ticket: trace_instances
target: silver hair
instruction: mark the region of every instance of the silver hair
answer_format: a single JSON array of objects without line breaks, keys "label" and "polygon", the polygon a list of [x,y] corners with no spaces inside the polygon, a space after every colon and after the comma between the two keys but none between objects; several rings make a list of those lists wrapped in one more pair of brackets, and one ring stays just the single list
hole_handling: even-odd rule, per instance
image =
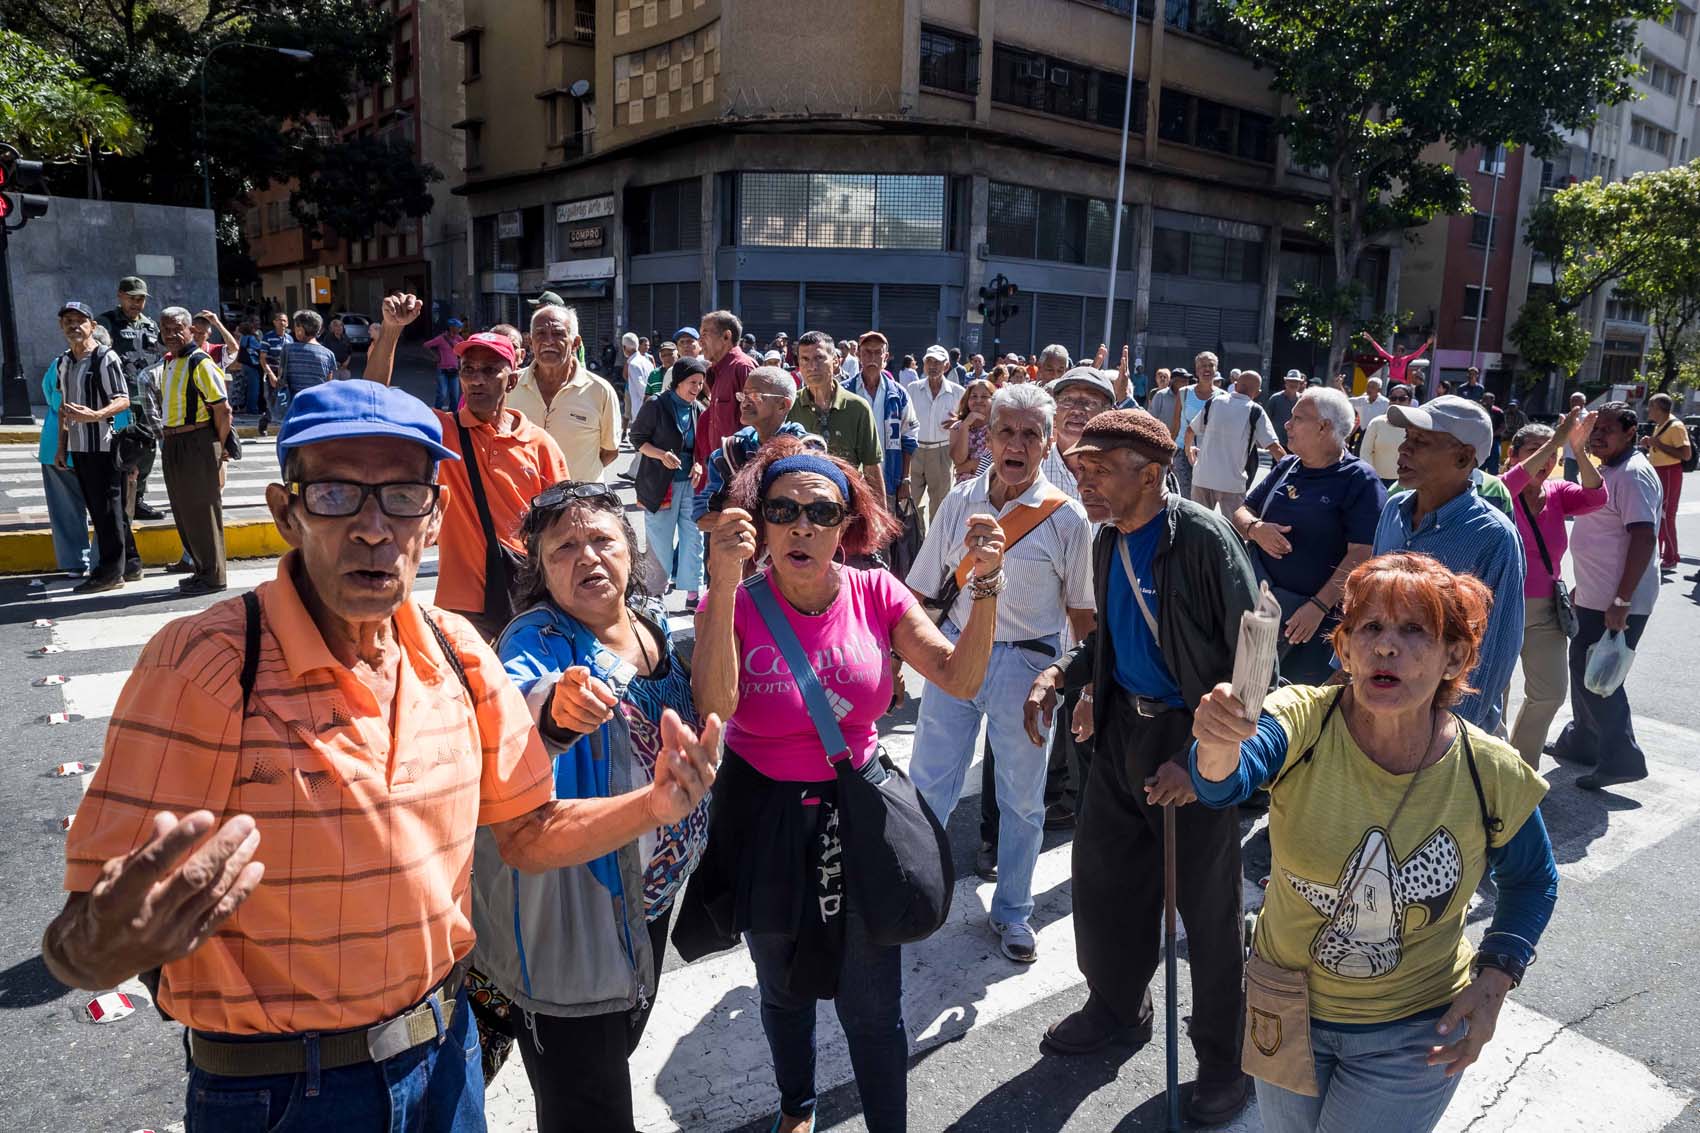
[{"label": "silver hair", "polygon": [[1055,400],[1043,386],[1036,383],[1009,384],[997,391],[992,398],[987,424],[995,425],[1000,411],[1038,411],[1042,417],[1045,437],[1051,436],[1056,406]]},{"label": "silver hair", "polygon": [[192,313],[185,308],[180,306],[171,306],[163,309],[159,315],[159,322],[172,321],[178,321],[188,324],[192,322]]},{"label": "silver hair", "polygon": [[1195,355],[1195,367],[1201,359],[1208,358],[1211,362],[1219,367],[1219,358],[1213,351],[1202,351]]},{"label": "silver hair", "polygon": [[1369,384],[1373,383],[1377,388],[1381,388],[1384,384],[1381,378],[1377,376],[1372,376],[1366,379],[1366,389]]},{"label": "silver hair", "polygon": [[1538,423],[1531,423],[1521,428],[1512,439],[1510,451],[1515,455],[1527,448],[1531,451],[1545,444],[1554,434],[1555,430],[1550,426]]},{"label": "silver hair", "polygon": [[1060,344],[1051,344],[1044,348],[1037,357],[1036,364],[1043,365],[1046,359],[1061,357],[1060,358],[1064,367],[1070,366],[1071,360],[1068,350]]},{"label": "silver hair", "polygon": [[788,405],[794,404],[796,396],[796,384],[784,370],[776,366],[761,366],[751,371],[746,380],[746,385],[751,381],[758,380],[773,393],[785,395]]},{"label": "silver hair", "polygon": [[1326,386],[1311,386],[1300,395],[1299,402],[1308,400],[1315,403],[1320,419],[1331,426],[1335,439],[1343,446],[1353,431],[1355,411],[1347,395],[1342,391]]},{"label": "silver hair", "polygon": [[304,327],[307,331],[310,338],[317,338],[323,330],[324,324],[323,318],[317,311],[310,309],[303,309],[295,312],[291,320],[292,324]]},{"label": "silver hair", "polygon": [[563,315],[568,326],[568,338],[576,338],[579,334],[579,322],[576,309],[570,306],[547,304],[538,307],[533,312],[527,328],[534,328],[536,321],[547,313],[559,312]]}]

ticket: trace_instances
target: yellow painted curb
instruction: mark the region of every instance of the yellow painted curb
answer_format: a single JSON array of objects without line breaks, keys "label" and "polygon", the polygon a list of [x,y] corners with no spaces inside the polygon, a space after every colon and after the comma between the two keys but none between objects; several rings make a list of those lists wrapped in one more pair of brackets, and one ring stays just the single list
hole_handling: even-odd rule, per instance
[{"label": "yellow painted curb", "polygon": [[[0,573],[14,574],[51,572],[57,569],[50,529],[0,532]],[[272,521],[268,519],[226,523],[224,530],[226,558],[233,559],[272,557],[281,555],[289,549]],[[168,524],[138,527],[134,531],[138,551],[145,565],[162,566],[177,562],[184,550],[175,526]]]},{"label": "yellow painted curb", "polygon": [[[40,437],[40,426],[0,426],[0,445],[38,444]],[[256,438],[258,434],[258,425],[239,425],[236,430],[239,437],[246,439]]]}]

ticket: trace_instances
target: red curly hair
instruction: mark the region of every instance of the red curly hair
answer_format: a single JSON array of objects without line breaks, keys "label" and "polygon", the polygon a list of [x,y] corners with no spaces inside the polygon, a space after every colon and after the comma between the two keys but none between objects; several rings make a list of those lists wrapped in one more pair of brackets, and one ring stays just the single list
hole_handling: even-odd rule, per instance
[{"label": "red curly hair", "polygon": [[[840,529],[840,546],[848,556],[871,555],[883,549],[902,530],[901,525],[874,495],[859,470],[837,457],[822,456],[837,466],[849,485],[850,498],[845,501],[849,515]],[[775,436],[765,443],[738,472],[729,486],[726,503],[728,507],[742,508],[750,513],[757,528],[758,542],[764,542],[764,523],[760,508],[762,479],[767,467],[781,458],[809,451],[799,438],[787,436]]]},{"label": "red curly hair", "polygon": [[1476,690],[1467,685],[1467,677],[1479,661],[1480,649],[1493,599],[1490,589],[1473,575],[1454,573],[1429,555],[1410,552],[1393,552],[1374,557],[1354,569],[1345,583],[1341,620],[1330,637],[1337,656],[1342,656],[1347,639],[1370,613],[1379,609],[1394,610],[1421,623],[1446,644],[1464,643],[1467,647],[1465,662],[1451,679],[1443,679],[1436,694],[1435,705],[1446,708]]}]

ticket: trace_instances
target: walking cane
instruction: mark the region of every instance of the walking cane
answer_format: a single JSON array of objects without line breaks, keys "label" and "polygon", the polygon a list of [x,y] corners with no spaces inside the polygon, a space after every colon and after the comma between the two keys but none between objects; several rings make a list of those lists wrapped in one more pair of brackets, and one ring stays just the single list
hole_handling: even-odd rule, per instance
[{"label": "walking cane", "polygon": [[1176,892],[1177,857],[1175,827],[1176,806],[1172,803],[1164,804],[1163,848],[1164,852],[1164,955],[1166,1010],[1166,1089],[1169,1132],[1176,1133],[1181,1129],[1178,1059],[1178,1038]]}]

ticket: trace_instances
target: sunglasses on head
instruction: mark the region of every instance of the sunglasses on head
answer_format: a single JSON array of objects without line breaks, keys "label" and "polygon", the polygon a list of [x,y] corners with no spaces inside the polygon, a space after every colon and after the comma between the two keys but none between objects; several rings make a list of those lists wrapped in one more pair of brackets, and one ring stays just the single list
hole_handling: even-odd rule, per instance
[{"label": "sunglasses on head", "polygon": [[530,504],[533,509],[555,508],[574,500],[591,500],[610,503],[618,509],[618,498],[615,492],[605,484],[594,482],[564,482],[550,487],[534,496]]},{"label": "sunglasses on head", "polygon": [[846,516],[845,506],[833,501],[815,501],[804,504],[789,498],[775,498],[762,501],[761,509],[764,521],[778,525],[794,525],[800,516],[806,516],[815,526],[832,528],[842,524]]}]

